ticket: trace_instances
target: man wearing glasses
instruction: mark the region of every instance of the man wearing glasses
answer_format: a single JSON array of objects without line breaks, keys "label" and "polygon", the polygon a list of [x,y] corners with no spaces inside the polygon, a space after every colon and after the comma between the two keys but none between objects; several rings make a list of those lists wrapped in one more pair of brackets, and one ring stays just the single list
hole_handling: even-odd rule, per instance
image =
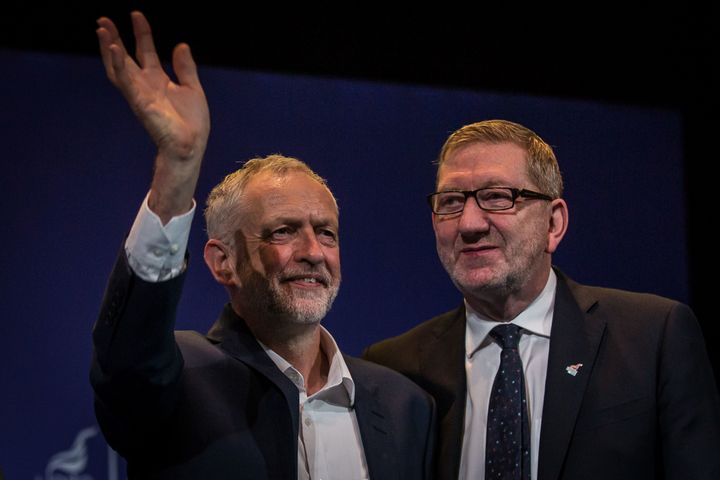
[{"label": "man wearing glasses", "polygon": [[439,258],[465,300],[459,308],[434,318],[401,335],[370,346],[363,356],[406,374],[435,397],[440,421],[438,455],[438,479],[716,479],[720,478],[720,401],[698,322],[688,306],[657,296],[579,285],[552,266],[552,257],[568,227],[568,206],[562,198],[563,182],[553,150],[538,135],[521,125],[503,120],[490,120],[464,126],[450,136],[441,150],[438,164],[436,192],[428,196]]}]

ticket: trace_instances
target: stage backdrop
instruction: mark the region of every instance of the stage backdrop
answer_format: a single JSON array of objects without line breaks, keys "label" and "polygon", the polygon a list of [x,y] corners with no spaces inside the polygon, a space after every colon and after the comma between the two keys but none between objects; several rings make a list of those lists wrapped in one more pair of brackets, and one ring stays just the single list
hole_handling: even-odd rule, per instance
[{"label": "stage backdrop", "polygon": [[[423,320],[457,306],[462,301],[438,262],[425,195],[433,190],[434,160],[446,136],[464,123],[491,118],[511,119],[532,128],[555,148],[566,180],[566,198],[570,207],[570,227],[554,262],[577,281],[651,292],[688,301],[681,120],[675,112],[545,98],[227,70],[199,66],[211,110],[212,130],[197,195],[201,207],[211,187],[250,157],[278,153],[301,158],[326,177],[340,204],[343,281],[341,292],[326,322],[342,349],[357,356],[367,344],[401,332]],[[123,478],[125,465],[105,444],[94,420],[88,374],[91,355],[91,331],[110,269],[150,182],[154,148],[121,97],[107,81],[99,59],[0,51],[0,116],[2,231],[0,238],[0,312],[0,467],[8,479]],[[226,301],[224,289],[215,284],[202,261],[203,223],[198,213],[191,236],[189,273],[177,323],[179,328],[206,331]]]}]

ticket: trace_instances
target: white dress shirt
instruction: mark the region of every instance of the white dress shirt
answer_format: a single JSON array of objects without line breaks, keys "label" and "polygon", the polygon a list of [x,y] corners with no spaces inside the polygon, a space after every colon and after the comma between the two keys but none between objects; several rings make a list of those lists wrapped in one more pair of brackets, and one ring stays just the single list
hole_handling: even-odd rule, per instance
[{"label": "white dress shirt", "polygon": [[299,402],[300,422],[298,448],[298,471],[300,480],[364,480],[368,478],[367,466],[358,424],[354,410],[354,382],[334,339],[326,329],[321,326],[321,349],[330,361],[330,365],[327,381],[321,390],[308,397],[303,376],[289,363],[275,352],[263,345],[267,354],[284,374],[295,384],[299,392]]},{"label": "white dress shirt", "polygon": [[[321,327],[321,347],[330,362],[327,384],[320,390],[308,398],[302,375],[278,354],[261,344],[268,355],[278,367],[298,388],[300,420],[298,450],[299,480],[366,480],[369,476],[358,424],[354,410],[354,382],[334,339],[327,330]],[[146,195],[126,241],[125,248],[130,266],[135,274],[146,281],[159,282],[178,276],[185,267],[185,257],[191,225],[196,206],[194,201],[190,211],[180,216],[173,217],[165,226],[156,214],[149,209]]]},{"label": "white dress shirt", "polygon": [[130,267],[137,276],[149,282],[158,282],[174,278],[182,272],[185,266],[185,254],[187,247],[191,225],[196,205],[194,201],[191,210],[182,215],[173,217],[165,226],[155,213],[151,211],[148,205],[148,193],[145,197],[124,245]]},{"label": "white dress shirt", "polygon": [[[500,363],[501,347],[488,336],[490,330],[500,323],[488,319],[473,310],[466,302],[466,326],[465,365],[467,381],[467,393],[462,452],[459,478],[465,480],[485,479],[485,451],[487,412],[493,382]],[[546,375],[557,280],[556,276],[551,269],[547,283],[537,298],[511,322],[523,328],[519,344],[519,353],[523,364],[529,418],[531,455],[531,476],[533,480],[537,479],[538,456]]]}]

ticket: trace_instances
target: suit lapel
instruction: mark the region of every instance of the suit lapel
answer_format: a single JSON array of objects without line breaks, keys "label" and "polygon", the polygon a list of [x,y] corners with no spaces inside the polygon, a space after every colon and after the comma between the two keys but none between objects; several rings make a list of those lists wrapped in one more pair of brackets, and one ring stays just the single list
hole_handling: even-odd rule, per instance
[{"label": "suit lapel", "polygon": [[565,276],[556,271],[558,279],[547,372],[539,452],[538,480],[553,480],[559,478],[572,434],[605,327],[605,322],[586,315],[597,302],[593,299],[581,299],[574,294]]},{"label": "suit lapel", "polygon": [[423,385],[436,400],[439,422],[439,439],[437,464],[443,469],[438,473],[440,479],[456,479],[459,473],[467,389],[464,361],[465,355],[465,308],[461,307],[446,315],[435,327],[432,338],[420,348],[420,377],[428,380],[428,385]]},{"label": "suit lapel", "polygon": [[355,390],[355,399],[354,408],[362,440],[363,447],[368,468],[369,478],[396,479],[396,476],[389,476],[391,472],[399,472],[396,463],[398,458],[405,453],[395,451],[392,441],[390,425],[386,419],[392,414],[378,399],[378,387],[371,377],[364,375],[364,371],[357,366],[351,357],[343,356],[354,380]]},{"label": "suit lapel", "polygon": [[286,400],[293,424],[295,442],[297,442],[299,423],[299,399],[297,387],[283,374],[268,356],[257,341],[243,320],[235,314],[230,305],[227,303],[220,317],[211,328],[207,335],[208,339],[215,343],[231,356],[242,362],[258,372],[272,382],[282,393]]}]

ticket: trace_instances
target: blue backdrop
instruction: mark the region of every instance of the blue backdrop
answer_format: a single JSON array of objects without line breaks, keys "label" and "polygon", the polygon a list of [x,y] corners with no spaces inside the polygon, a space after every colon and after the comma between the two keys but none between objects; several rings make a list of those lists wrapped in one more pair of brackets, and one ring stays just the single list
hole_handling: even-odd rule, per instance
[{"label": "blue backdrop", "polygon": [[[530,126],[555,147],[566,182],[566,198],[570,207],[570,227],[554,263],[580,282],[638,290],[689,301],[685,230],[681,118],[674,112],[544,98],[226,70],[201,66],[200,73],[210,105],[213,125],[197,196],[201,205],[212,186],[252,156],[281,153],[303,159],[328,180],[340,204],[343,283],[338,299],[325,323],[346,353],[359,354],[364,345],[403,331],[425,319],[457,306],[461,300],[437,260],[425,195],[433,189],[435,157],[448,134],[465,123],[490,118],[506,118]],[[117,91],[106,80],[100,59],[0,51],[0,108],[2,233],[0,237],[0,389],[0,467],[8,479],[69,478],[71,473],[86,478],[123,478],[123,464],[105,445],[95,423],[88,372],[91,355],[91,330],[114,258],[149,186],[154,148]],[[214,283],[201,258],[204,235],[201,215],[197,215],[190,243],[190,269],[177,327],[206,331],[225,302],[225,291]]]}]

